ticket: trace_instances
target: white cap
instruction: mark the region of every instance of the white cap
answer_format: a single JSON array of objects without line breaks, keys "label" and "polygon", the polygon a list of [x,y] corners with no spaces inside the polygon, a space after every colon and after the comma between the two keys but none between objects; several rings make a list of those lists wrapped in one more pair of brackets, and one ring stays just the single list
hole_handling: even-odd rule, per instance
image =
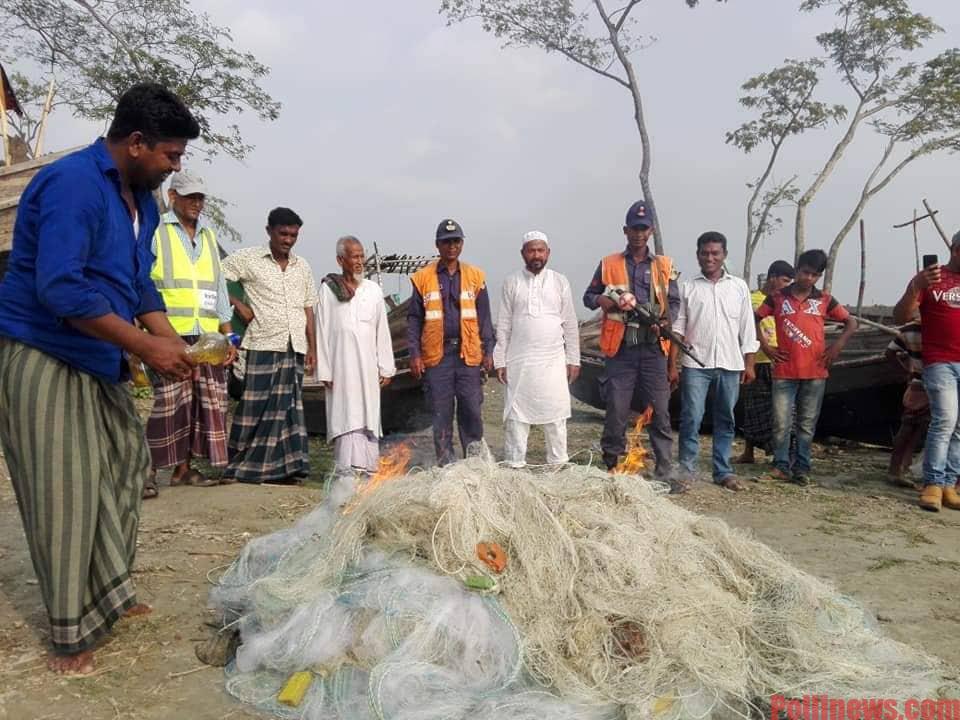
[{"label": "white cap", "polygon": [[523,244],[525,246],[528,242],[537,241],[541,241],[549,246],[549,241],[547,235],[541,231],[533,230],[524,234],[522,246]]},{"label": "white cap", "polygon": [[186,170],[184,170],[173,175],[169,188],[181,196],[186,196],[194,194],[207,194],[206,186],[202,178]]}]

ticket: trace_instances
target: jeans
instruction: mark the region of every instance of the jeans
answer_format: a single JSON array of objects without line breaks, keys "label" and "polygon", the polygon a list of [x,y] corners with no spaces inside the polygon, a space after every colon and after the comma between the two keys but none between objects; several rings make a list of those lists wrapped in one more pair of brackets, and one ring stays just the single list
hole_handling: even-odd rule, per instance
[{"label": "jeans", "polygon": [[735,430],[734,408],[739,397],[741,372],[715,368],[707,369],[684,368],[681,374],[680,386],[681,392],[681,414],[679,432],[679,464],[687,473],[695,474],[699,452],[699,433],[709,389],[714,387],[714,400],[712,405],[713,425],[712,461],[713,477],[715,483],[734,474],[730,459]]},{"label": "jeans", "polygon": [[[772,396],[774,416],[774,467],[787,474],[801,475],[809,472],[811,468],[811,447],[821,408],[826,383],[826,379],[773,379]],[[791,422],[795,412],[796,456],[792,469],[790,453]]]},{"label": "jeans", "polygon": [[930,423],[927,436],[923,467],[923,485],[944,486],[956,482],[956,461],[951,459],[957,457],[960,452],[960,425],[958,421],[960,408],[960,363],[936,363],[924,366],[923,381],[930,404]]}]

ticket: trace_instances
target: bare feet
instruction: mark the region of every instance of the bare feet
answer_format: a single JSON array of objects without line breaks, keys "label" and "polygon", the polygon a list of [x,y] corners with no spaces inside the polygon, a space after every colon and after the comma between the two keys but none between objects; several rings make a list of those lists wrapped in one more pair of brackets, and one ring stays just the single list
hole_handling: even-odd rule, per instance
[{"label": "bare feet", "polygon": [[75,654],[69,655],[65,654],[51,653],[48,656],[48,668],[53,672],[63,675],[87,675],[94,672],[95,666],[93,651],[89,650]]},{"label": "bare feet", "polygon": [[129,609],[124,613],[124,617],[136,618],[151,614],[153,612],[153,608],[149,605],[144,603],[138,603]]}]

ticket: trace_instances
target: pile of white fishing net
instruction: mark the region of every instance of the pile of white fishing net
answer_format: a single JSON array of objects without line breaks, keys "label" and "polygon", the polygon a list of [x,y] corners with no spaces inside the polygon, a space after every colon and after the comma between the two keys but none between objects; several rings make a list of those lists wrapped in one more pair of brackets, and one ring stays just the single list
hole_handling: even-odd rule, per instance
[{"label": "pile of white fishing net", "polygon": [[[344,481],[334,487],[323,504],[290,529],[251,541],[212,592],[213,606],[241,628],[242,641],[226,687],[236,697],[282,716],[311,719],[470,720],[718,719],[750,714],[776,693],[792,697],[821,693],[836,697],[936,697],[940,680],[936,660],[882,636],[862,609],[828,585],[792,567],[779,554],[722,522],[686,511],[658,493],[658,487],[634,476],[612,476],[592,468],[573,465],[542,474],[513,470],[475,456],[455,465],[404,475],[365,493]],[[297,709],[276,704],[277,693],[292,673],[305,670],[315,673],[308,694]],[[508,561],[499,575],[478,556],[479,543],[497,543]]]}]

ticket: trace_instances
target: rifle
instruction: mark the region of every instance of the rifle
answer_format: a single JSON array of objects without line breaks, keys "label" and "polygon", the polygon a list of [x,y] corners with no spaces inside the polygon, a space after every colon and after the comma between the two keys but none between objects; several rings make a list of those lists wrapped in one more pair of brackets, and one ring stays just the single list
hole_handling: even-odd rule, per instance
[{"label": "rifle", "polygon": [[704,363],[695,355],[691,347],[685,343],[682,337],[673,331],[669,324],[661,324],[660,320],[647,308],[638,304],[634,309],[624,314],[628,318],[632,316],[641,324],[650,327],[657,326],[659,330],[660,336],[668,340],[678,348],[682,353],[686,355],[701,367],[706,367]]},{"label": "rifle", "polygon": [[[634,308],[628,311],[620,310],[624,317],[625,321],[633,321],[647,327],[658,327],[661,336],[677,346],[677,348],[700,366],[706,368],[705,364],[695,355],[691,347],[686,344],[681,337],[673,331],[669,324],[661,324],[661,319],[655,315],[649,308],[637,303]],[[625,293],[618,290],[609,289],[605,294],[619,306],[619,297]]]}]

